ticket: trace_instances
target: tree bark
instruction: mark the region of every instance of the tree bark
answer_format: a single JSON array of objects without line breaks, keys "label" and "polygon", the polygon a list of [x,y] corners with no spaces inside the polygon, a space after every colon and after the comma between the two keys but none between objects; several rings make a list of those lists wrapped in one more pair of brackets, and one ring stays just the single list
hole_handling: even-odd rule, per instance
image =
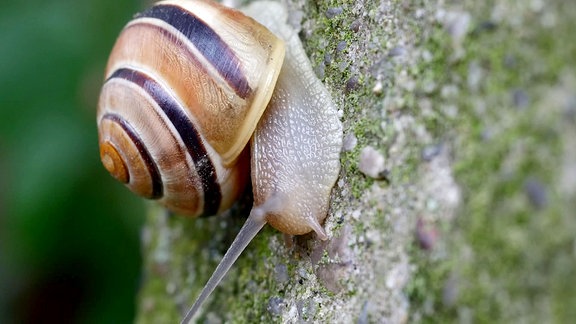
[{"label": "tree bark", "polygon": [[[393,323],[431,319],[520,319],[527,316],[538,319],[562,319],[572,315],[562,303],[575,300],[574,294],[554,285],[562,282],[575,283],[567,274],[576,270],[572,247],[576,225],[568,210],[574,210],[576,186],[575,80],[573,67],[574,46],[550,38],[551,33],[561,40],[575,24],[575,4],[558,2],[518,7],[512,1],[476,2],[472,1],[367,1],[289,2],[290,21],[297,29],[318,75],[328,87],[341,111],[345,134],[340,177],[332,193],[331,208],[324,226],[330,239],[321,243],[311,235],[287,239],[268,226],[255,238],[202,309],[198,318],[200,322],[284,322]],[[235,236],[249,212],[249,197],[223,216],[193,220],[170,215],[151,203],[143,237],[144,266],[137,321],[145,324],[178,322],[200,291]],[[506,269],[506,274],[497,271],[495,263]],[[516,285],[514,276],[529,283]],[[554,232],[556,240],[547,239]]]}]

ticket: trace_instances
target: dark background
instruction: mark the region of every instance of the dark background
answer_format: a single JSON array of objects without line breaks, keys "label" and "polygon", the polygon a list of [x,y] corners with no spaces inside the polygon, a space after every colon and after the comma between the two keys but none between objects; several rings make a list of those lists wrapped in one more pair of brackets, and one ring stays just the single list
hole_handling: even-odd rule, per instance
[{"label": "dark background", "polygon": [[2,1],[0,5],[0,323],[58,322],[109,323],[123,323],[133,321],[140,269],[139,230],[144,218],[143,204],[109,176],[100,164],[97,143],[95,113],[98,94],[108,53],[122,27],[143,5],[137,0],[65,0],[29,1]]}]

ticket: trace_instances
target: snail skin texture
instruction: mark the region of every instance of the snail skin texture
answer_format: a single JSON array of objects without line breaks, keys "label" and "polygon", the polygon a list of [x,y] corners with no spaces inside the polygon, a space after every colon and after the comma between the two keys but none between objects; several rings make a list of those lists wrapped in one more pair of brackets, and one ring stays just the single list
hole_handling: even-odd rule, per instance
[{"label": "snail skin texture", "polygon": [[159,2],[133,19],[122,31],[112,51],[106,71],[106,79],[100,97],[97,116],[101,159],[105,167],[113,176],[139,195],[156,200],[177,213],[195,216],[216,214],[229,208],[244,190],[250,172],[254,198],[254,206],[245,224],[182,322],[187,323],[218,284],[247,245],[266,223],[286,234],[299,235],[313,231],[323,240],[328,238],[321,225],[327,214],[331,191],[340,170],[339,155],[342,144],[342,127],[336,107],[327,90],[315,75],[297,34],[286,24],[287,12],[283,6],[274,2],[256,2],[243,9],[246,16],[240,12],[210,1],[174,0]]}]

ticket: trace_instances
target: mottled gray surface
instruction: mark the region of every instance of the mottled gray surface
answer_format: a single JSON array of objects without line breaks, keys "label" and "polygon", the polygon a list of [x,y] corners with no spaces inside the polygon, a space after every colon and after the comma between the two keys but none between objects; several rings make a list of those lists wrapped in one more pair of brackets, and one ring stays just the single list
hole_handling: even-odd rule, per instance
[{"label": "mottled gray surface", "polygon": [[[576,244],[573,211],[576,192],[575,76],[573,68],[563,62],[571,52],[549,34],[565,38],[575,15],[574,4],[533,0],[526,5],[511,1],[474,2],[378,1],[335,2],[328,5],[298,1],[291,3],[291,24],[298,29],[314,66],[341,109],[346,149],[341,158],[342,170],[332,195],[331,209],[325,227],[330,239],[323,243],[305,235],[287,242],[279,232],[267,228],[254,240],[204,309],[201,322],[368,323],[395,323],[413,321],[560,320],[570,318],[570,301],[575,301],[574,293],[562,288],[562,283],[574,283]],[[153,208],[144,234],[144,249],[147,261],[139,315],[139,322],[175,321],[195,297],[230,243],[250,208],[247,201],[229,213],[212,219],[188,220],[159,214]],[[361,152],[368,146],[383,157],[384,176],[375,179],[360,172]]]}]

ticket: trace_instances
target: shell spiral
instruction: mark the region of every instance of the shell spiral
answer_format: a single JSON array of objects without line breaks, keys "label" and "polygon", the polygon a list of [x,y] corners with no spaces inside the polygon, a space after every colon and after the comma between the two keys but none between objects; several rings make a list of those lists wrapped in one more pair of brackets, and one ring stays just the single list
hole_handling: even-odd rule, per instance
[{"label": "shell spiral", "polygon": [[141,196],[157,200],[175,212],[194,216],[215,214],[229,208],[243,190],[250,176],[250,165],[247,144],[272,95],[284,57],[284,43],[256,21],[236,11],[211,2],[181,0],[160,2],[138,15],[123,29],[112,51],[106,70],[106,78],[100,96],[97,116],[101,160],[107,170],[117,179]]}]

